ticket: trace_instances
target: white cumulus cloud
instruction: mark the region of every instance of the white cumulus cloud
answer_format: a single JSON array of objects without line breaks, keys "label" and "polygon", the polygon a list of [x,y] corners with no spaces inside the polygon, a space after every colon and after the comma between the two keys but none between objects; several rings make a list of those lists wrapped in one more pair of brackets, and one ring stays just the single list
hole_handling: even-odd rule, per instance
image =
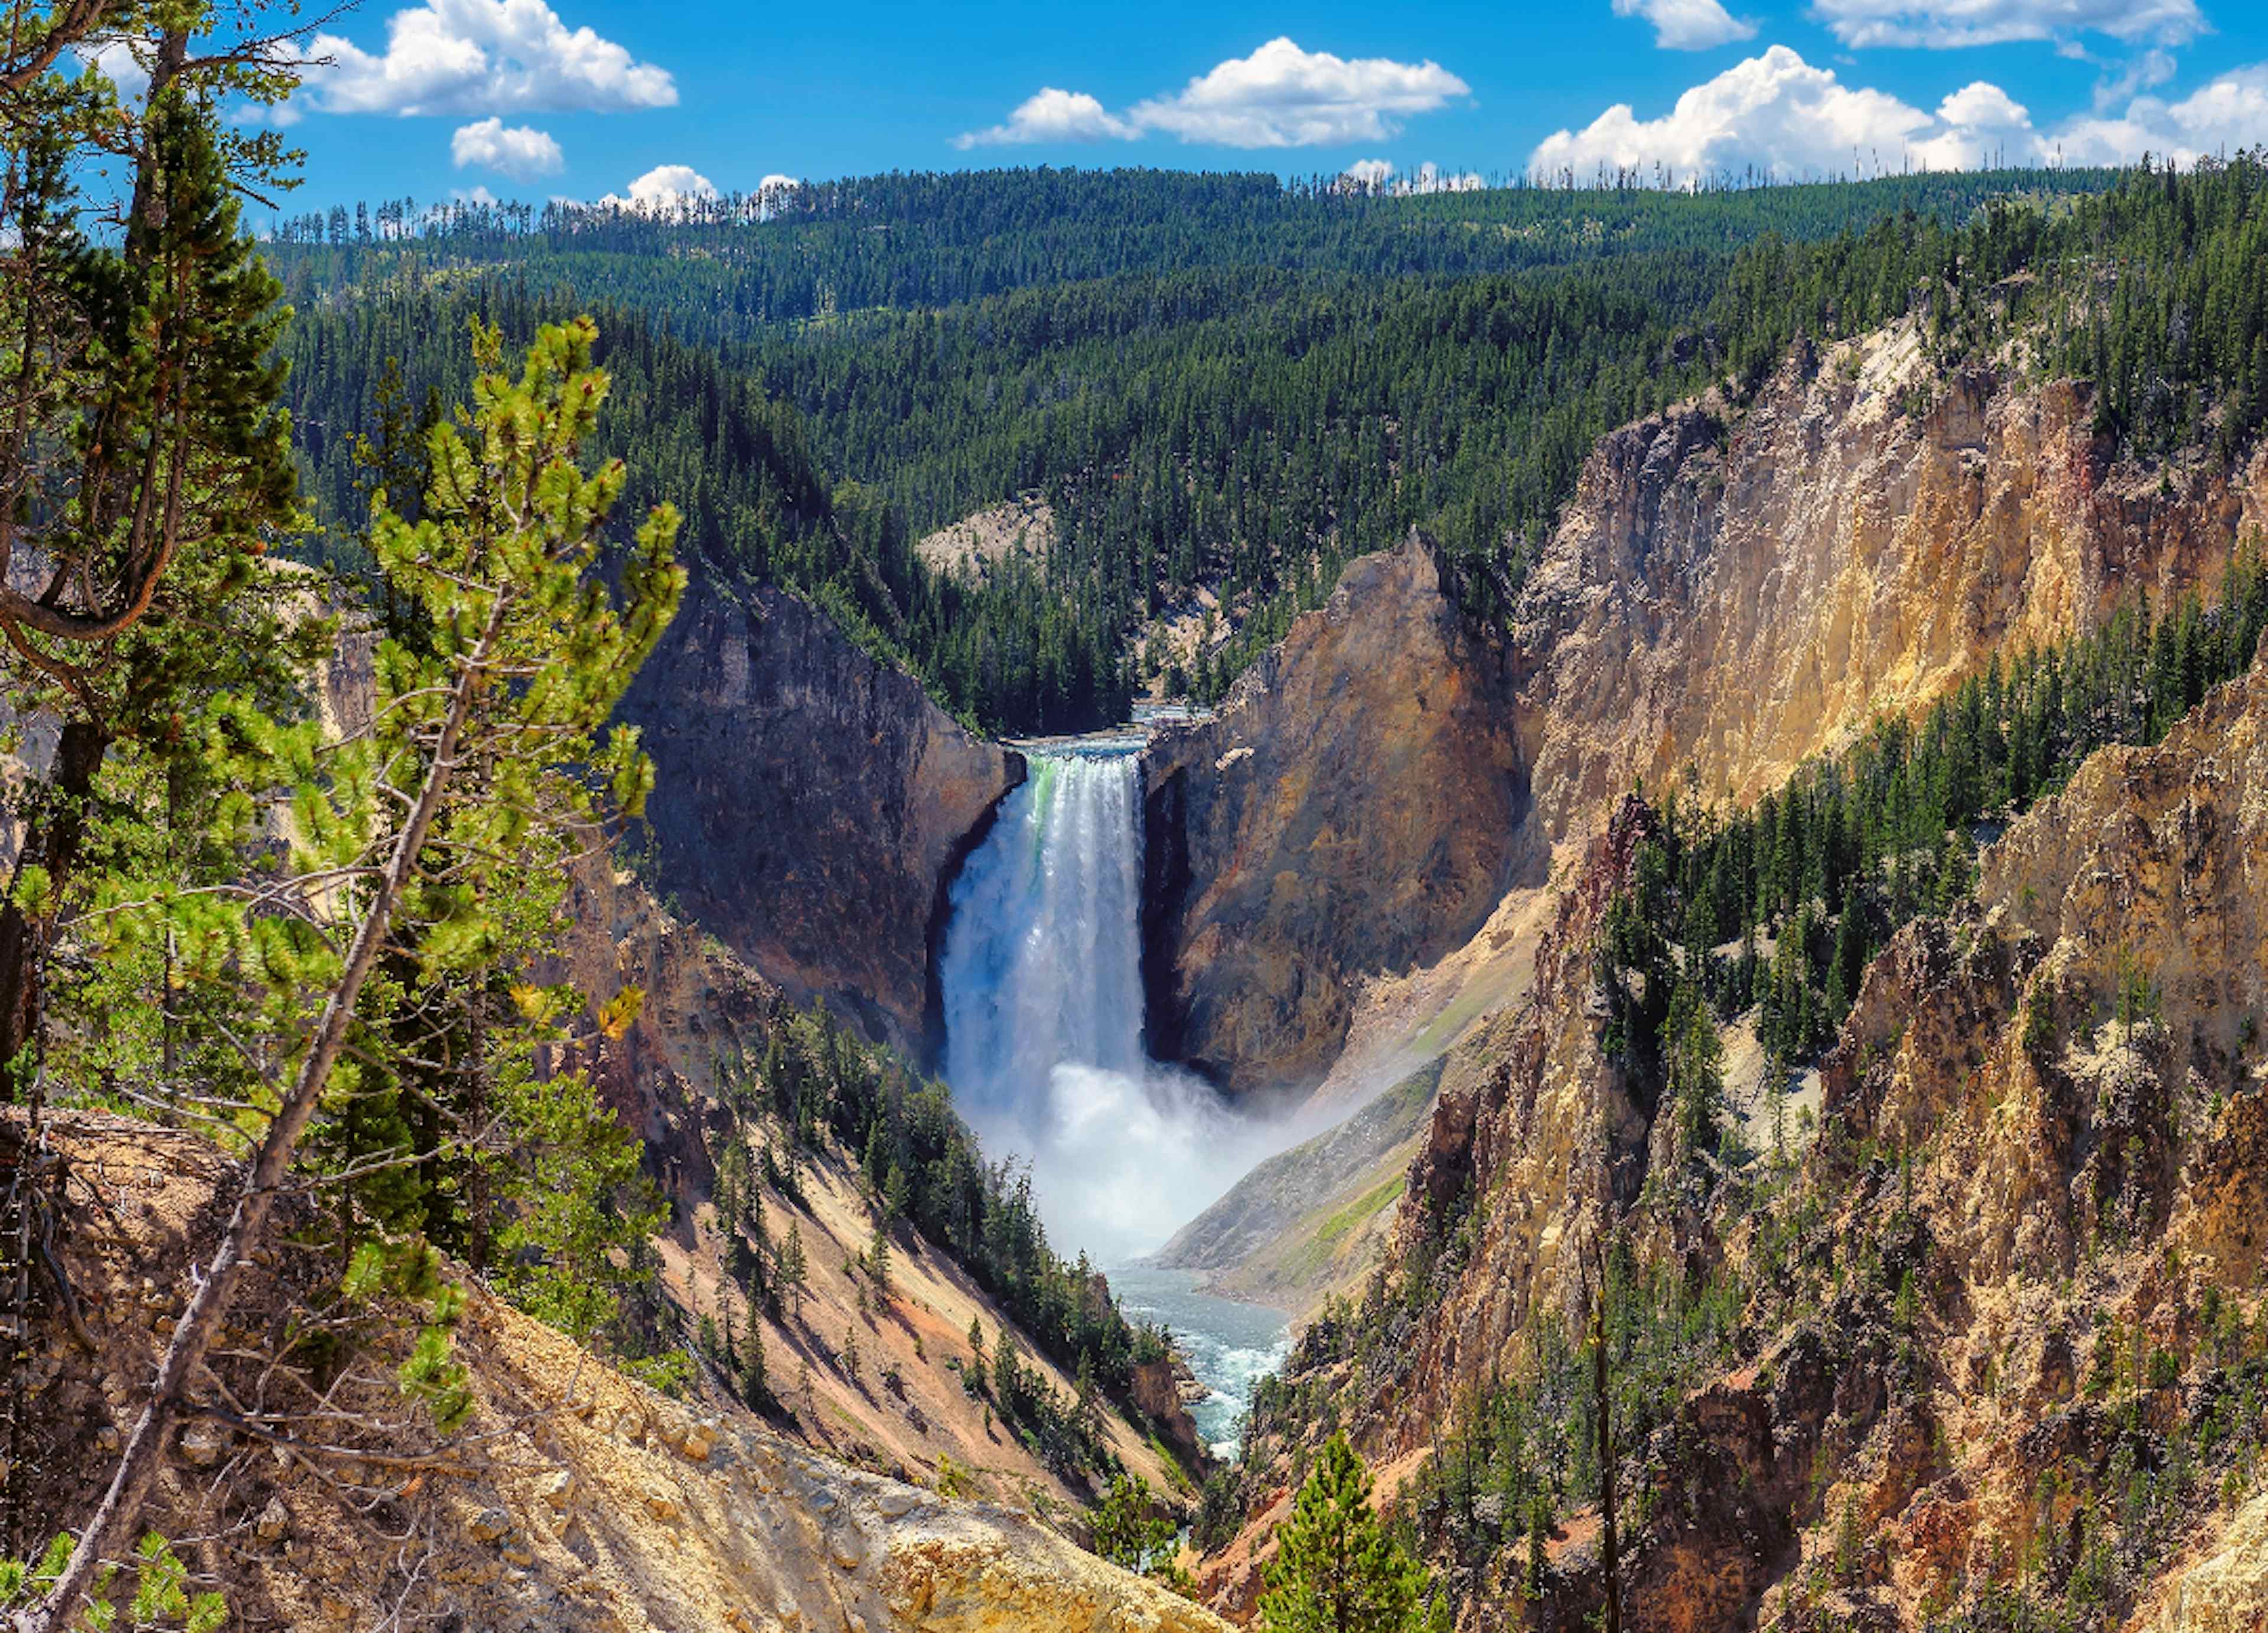
[{"label": "white cumulus cloud", "polygon": [[1184,141],[1250,149],[1318,145],[1385,139],[1397,133],[1404,119],[1470,95],[1464,81],[1431,60],[1413,64],[1381,58],[1344,59],[1328,52],[1307,52],[1289,38],[1278,37],[1243,58],[1226,60],[1176,92],[1147,98],[1123,114],[1114,114],[1091,94],[1046,88],[1017,107],[1005,122],[955,137],[956,145],[1134,138],[1156,131]]},{"label": "white cumulus cloud", "polygon": [[1976,81],[1943,97],[1933,113],[1878,90],[1844,85],[1832,70],[1812,66],[1787,47],[1776,46],[1687,91],[1660,118],[1639,119],[1628,103],[1612,106],[1580,131],[1563,129],[1540,143],[1529,158],[1530,172],[1546,180],[1571,173],[1579,184],[1603,171],[1663,176],[1673,187],[1749,170],[1791,179],[1831,173],[1867,174],[1905,168],[1973,168],[1992,164],[2127,164],[2147,153],[2183,162],[2268,143],[2268,63],[2228,70],[2180,100],[2136,96],[2122,112],[2086,114],[2051,127],[2035,126],[2028,109],[1991,82]]},{"label": "white cumulus cloud", "polygon": [[563,154],[558,143],[549,133],[529,127],[506,127],[500,117],[492,117],[459,128],[453,135],[451,147],[453,163],[459,168],[475,166],[496,170],[523,182],[539,175],[556,173],[564,166]]},{"label": "white cumulus cloud", "polygon": [[151,77],[148,70],[136,56],[126,40],[113,40],[83,60],[89,66],[111,81],[122,102],[130,106],[139,100],[146,92]]},{"label": "white cumulus cloud", "polygon": [[1846,45],[1859,47],[1916,47],[1953,48],[2021,41],[2074,42],[2080,34],[2095,33],[2128,42],[2148,40],[2161,45],[2181,45],[2205,32],[2206,26],[2195,0],[1814,0],[1811,13]]},{"label": "white cumulus cloud", "polygon": [[1985,81],[1977,81],[1943,98],[1937,111],[1938,117],[1947,127],[1997,129],[2029,128],[2029,111],[1999,87]]},{"label": "white cumulus cloud", "polygon": [[688,165],[674,164],[656,166],[628,183],[627,196],[609,193],[598,201],[599,205],[647,213],[663,213],[681,202],[716,199],[719,191],[710,180]]},{"label": "white cumulus cloud", "polygon": [[1166,131],[1187,141],[1248,148],[1274,148],[1375,140],[1394,135],[1407,115],[1434,111],[1470,92],[1467,83],[1431,60],[1413,65],[1383,58],[1344,59],[1327,52],[1307,52],[1286,36],[1270,40],[1246,58],[1229,60],[1190,81],[1179,93],[1146,99],[1131,110],[1134,121],[1145,129]]},{"label": "white cumulus cloud", "polygon": [[1683,93],[1668,114],[1641,121],[1627,102],[1609,107],[1582,131],[1561,129],[1540,143],[1530,158],[1530,170],[1547,178],[1572,171],[1580,182],[1600,170],[1651,173],[1659,166],[1674,185],[1748,167],[1785,177],[1871,167],[1876,161],[1896,168],[1902,156],[1917,143],[1941,135],[1938,120],[1885,92],[1843,85],[1832,70],[1811,66],[1790,48],[1778,44]]},{"label": "white cumulus cloud", "polygon": [[1046,87],[1013,109],[1005,122],[955,137],[955,145],[964,150],[981,145],[1131,138],[1140,134],[1137,127],[1110,114],[1100,100],[1089,94]]},{"label": "white cumulus cloud", "polygon": [[635,60],[625,48],[584,26],[570,29],[544,0],[425,0],[388,18],[387,49],[377,55],[341,37],[319,33],[311,44],[310,55],[332,59],[332,67],[311,73],[309,85],[316,105],[328,112],[460,115],[530,109],[600,111],[673,106],[679,99],[668,71]]},{"label": "white cumulus cloud", "polygon": [[1732,17],[1719,0],[1613,0],[1613,13],[1622,17],[1642,17],[1655,26],[1655,45],[1663,49],[1701,50],[1752,37],[1756,33],[1756,24]]},{"label": "white cumulus cloud", "polygon": [[1340,173],[1341,186],[1352,190],[1386,193],[1399,196],[1447,192],[1478,191],[1488,185],[1477,172],[1452,172],[1432,161],[1422,163],[1414,173],[1401,175],[1393,163],[1381,158],[1357,160]]},{"label": "white cumulus cloud", "polygon": [[1484,178],[1476,172],[1450,172],[1429,161],[1421,165],[1414,174],[1394,183],[1394,191],[1403,194],[1429,194],[1441,192],[1467,192],[1482,190],[1486,185]]},{"label": "white cumulus cloud", "polygon": [[2191,164],[2198,158],[2268,143],[2268,62],[2227,71],[2186,97],[2170,102],[2154,96],[2136,97],[2121,114],[2094,114],[2072,121],[2041,140],[2043,151],[2072,163],[2108,164],[2132,162],[2144,153]]}]

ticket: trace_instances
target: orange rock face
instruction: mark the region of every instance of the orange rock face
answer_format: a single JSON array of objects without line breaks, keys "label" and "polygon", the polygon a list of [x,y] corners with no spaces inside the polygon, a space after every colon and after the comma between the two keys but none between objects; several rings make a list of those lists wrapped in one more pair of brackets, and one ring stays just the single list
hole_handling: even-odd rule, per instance
[{"label": "orange rock face", "polygon": [[1514,732],[1509,646],[1467,621],[1444,592],[1433,551],[1414,538],[1395,550],[1351,563],[1326,608],[1305,615],[1241,682],[1216,719],[1160,735],[1145,758],[1147,842],[1150,867],[1145,953],[1152,1052],[1188,1062],[1237,1092],[1308,1089],[1322,1078],[1344,1040],[1357,981],[1429,962],[1472,937],[1510,883],[1527,798]]}]

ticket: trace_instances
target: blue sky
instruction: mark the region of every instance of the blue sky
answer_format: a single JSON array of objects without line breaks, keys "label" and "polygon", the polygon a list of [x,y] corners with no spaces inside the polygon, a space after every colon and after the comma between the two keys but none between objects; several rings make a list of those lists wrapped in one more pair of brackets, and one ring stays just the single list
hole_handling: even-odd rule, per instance
[{"label": "blue sky", "polygon": [[689,0],[666,6],[590,0],[366,0],[328,23],[311,48],[328,59],[289,107],[291,136],[308,151],[307,183],[291,207],[397,195],[666,199],[673,191],[753,190],[770,177],[819,179],[873,171],[1049,163],[1359,173],[1407,186],[1430,163],[1443,178],[1633,166],[1674,181],[1754,166],[1785,175],[2025,159],[2117,160],[2150,151],[2192,155],[2268,141],[2268,5],[2228,0],[1830,0],[1743,6],[1735,0],[1568,0],[1549,6],[1156,1],[1141,6],[867,4],[768,8]]}]

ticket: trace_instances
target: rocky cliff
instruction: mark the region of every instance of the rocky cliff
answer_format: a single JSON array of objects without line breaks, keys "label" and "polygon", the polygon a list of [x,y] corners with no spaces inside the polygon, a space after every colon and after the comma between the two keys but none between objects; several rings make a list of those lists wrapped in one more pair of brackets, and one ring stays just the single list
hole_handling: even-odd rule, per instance
[{"label": "rocky cliff", "polygon": [[2215,577],[2241,534],[2268,525],[2268,459],[2231,473],[2210,464],[2122,465],[2094,431],[2088,389],[2069,380],[2035,385],[1992,372],[1939,373],[1926,360],[1916,326],[1904,323],[1823,352],[1800,346],[1749,403],[1702,400],[1620,430],[1602,441],[1523,589],[1515,616],[1526,675],[1520,700],[1536,815],[1553,838],[1595,828],[1613,799],[1639,783],[1657,790],[1690,773],[1704,797],[1752,800],[1807,756],[1833,749],[1878,714],[1914,710],[2003,655],[2090,627],[2119,600],[2146,590],[2157,602]]},{"label": "rocky cliff", "polygon": [[[1455,1049],[1362,1335],[1310,1334],[1293,1384],[1323,1391],[1374,1454],[1405,1475],[1490,1379],[1535,1375],[1550,1332],[1574,1330],[1596,1284],[1590,1244],[1608,1231],[1694,1288],[1732,1289],[1740,1311],[1725,1350],[1690,1349],[1656,1426],[1622,1448],[1624,1625],[1688,1633],[1727,1625],[1905,1628],[2015,1605],[2167,1628],[2243,1626],[2268,1600],[2268,1556],[2253,1552],[2268,1396],[2268,1092],[2256,1019],[2268,1004],[2268,816],[2256,795],[2268,772],[2268,666],[2216,691],[2156,748],[2104,750],[1985,852],[1978,895],[1951,916],[1909,924],[1867,970],[1855,1009],[1826,1062],[1820,1137],[1779,1179],[1768,1151],[1735,1156],[1705,1203],[1677,1171],[1671,1123],[1607,1041],[1594,959],[1603,916],[1652,818],[1625,803],[1563,902],[1527,999]],[[1543,1577],[1546,1619],[1587,1614],[1602,1598],[1598,1513],[1581,1487],[1568,1490]],[[1522,1612],[1469,1599],[1461,1627],[1526,1625]]]},{"label": "rocky cliff", "polygon": [[657,773],[650,806],[651,856],[642,865],[657,890],[802,1004],[821,999],[875,1038],[917,1056],[926,1050],[932,932],[945,883],[1023,770],[1021,756],[968,734],[931,701],[916,680],[853,646],[821,612],[793,595],[767,588],[731,593],[708,584],[696,587],[624,701],[623,716],[641,727]]},{"label": "rocky cliff", "polygon": [[1513,671],[1509,647],[1467,621],[1445,592],[1435,553],[1414,536],[1397,549],[1351,563],[1325,607],[1307,614],[1241,680],[1215,718],[1160,732],[1145,757],[1148,869],[1145,973],[1152,1053],[1188,1063],[1236,1093],[1308,1089],[1323,1078],[1344,1041],[1359,982],[1429,963],[1473,937],[1512,881],[1527,790],[1511,712]]},{"label": "rocky cliff", "polygon": [[[1588,1489],[1568,1490],[1542,1549],[1543,1600],[1526,1600],[1519,1519],[1429,1464],[1502,1380],[1544,1378],[1588,1310],[1609,1236],[1704,1297],[1738,1296],[1742,1313],[1722,1350],[1688,1339],[1623,1462],[1625,1626],[1914,1627],[1957,1611],[1996,1627],[2012,1593],[2067,1609],[2081,1593],[2154,1627],[2242,1625],[2268,1592],[2268,1563],[2243,1564],[2268,1385],[2268,1122],[2256,1043],[2264,1002],[2259,739],[2268,711],[2263,672],[2221,690],[2158,748],[2107,750],[1986,851],[1977,905],[1909,926],[1875,962],[1818,1087],[1819,1140],[1802,1125],[1696,1172],[1651,1078],[1614,1045],[1598,969],[1607,913],[1656,820],[1633,787],[1748,801],[1886,712],[1916,711],[1991,661],[2098,623],[2116,605],[2212,585],[2239,541],[2268,522],[2268,460],[2124,465],[2094,435],[2085,386],[1932,373],[1909,329],[1795,357],[1748,403],[1691,403],[1607,438],[1523,587],[1514,613],[1515,745],[1528,793],[1516,882],[1492,930],[1528,922],[1529,967],[1461,1026],[1367,1298],[1308,1329],[1246,1478],[1252,1512],[1264,1516],[1307,1424],[1345,1422],[1451,1560],[1497,1560],[1462,1583],[1465,1629],[1559,1623],[1600,1607],[1600,1519]],[[1441,1038],[1474,989],[1417,973],[1401,984],[1402,1026]],[[1225,1606],[1246,1602],[1258,1524],[1211,1576]],[[1531,1381],[1524,1411],[1566,1415],[1581,1404]]]},{"label": "rocky cliff", "polygon": [[1881,713],[1917,710],[2002,654],[2092,626],[2124,598],[2147,592],[2157,604],[2215,577],[2240,536],[2268,528],[2268,456],[2231,471],[2205,461],[2123,465],[2095,431],[2085,385],[1934,370],[1911,323],[1822,350],[1800,347],[1749,401],[1703,398],[1604,438],[1523,583],[1504,638],[1466,627],[1442,596],[1432,560],[1417,546],[1351,563],[1328,610],[1302,619],[1211,723],[1160,739],[1149,776],[1152,917],[1147,950],[1154,1048],[1196,1063],[1233,1089],[1318,1084],[1351,1036],[1391,1065],[1366,1075],[1368,1088],[1391,1082],[1519,993],[1548,901],[1535,899],[1553,867],[1567,868],[1624,792],[1689,781],[1704,798],[1752,800],[1806,757],[1836,749]]}]

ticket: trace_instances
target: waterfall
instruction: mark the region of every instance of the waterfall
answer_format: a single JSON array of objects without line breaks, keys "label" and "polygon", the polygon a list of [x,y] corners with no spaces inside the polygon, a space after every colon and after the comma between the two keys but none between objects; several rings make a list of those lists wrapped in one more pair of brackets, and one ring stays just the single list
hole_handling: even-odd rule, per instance
[{"label": "waterfall", "polygon": [[1108,739],[1029,755],[1029,776],[1005,799],[993,828],[954,882],[940,975],[946,1033],[946,1074],[958,1106],[990,1152],[1027,1161],[1035,1200],[1058,1247],[1115,1263],[1156,1248],[1174,1229],[1217,1197],[1255,1159],[1259,1129],[1225,1111],[1211,1087],[1190,1074],[1149,1061],[1144,1053],[1140,923],[1143,856],[1138,743]]}]

